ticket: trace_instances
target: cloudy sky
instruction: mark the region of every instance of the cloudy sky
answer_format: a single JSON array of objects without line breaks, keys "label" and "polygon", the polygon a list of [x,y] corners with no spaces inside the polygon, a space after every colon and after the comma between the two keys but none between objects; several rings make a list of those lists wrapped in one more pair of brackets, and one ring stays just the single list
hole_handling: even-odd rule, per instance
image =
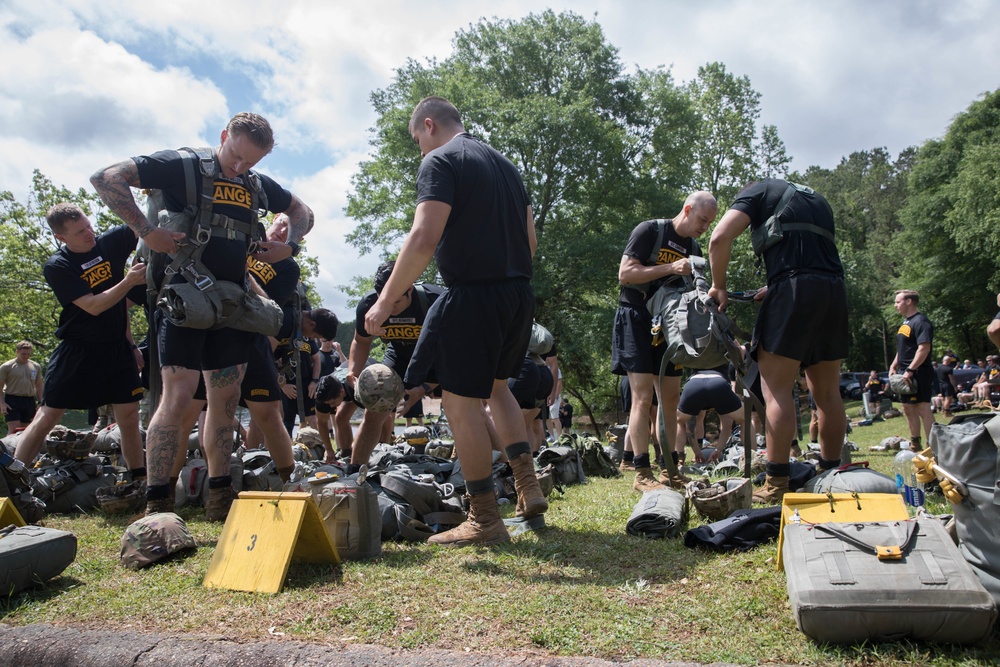
[{"label": "cloudy sky", "polygon": [[488,17],[516,19],[548,7],[596,19],[628,69],[670,66],[678,83],[693,79],[700,64],[721,60],[736,75],[746,75],[762,97],[762,122],[776,125],[798,170],[813,164],[831,168],[852,151],[884,146],[892,153],[943,135],[950,120],[983,93],[1000,87],[1000,4],[989,0],[829,0],[822,2],[779,0],[579,0],[550,3],[522,0],[366,0],[358,3],[339,0],[171,0],[0,0],[0,188],[24,199],[35,167],[60,186],[90,188],[88,177],[95,169],[130,156],[187,145],[215,145],[227,119],[237,111],[252,110],[270,118],[280,144],[260,166],[313,207],[318,221],[307,246],[323,267],[317,284],[326,304],[347,320],[354,318],[338,288],[356,274],[371,274],[379,259],[360,256],[342,240],[353,224],[343,213],[351,177],[369,149],[368,129],[374,124],[369,92],[386,86],[406,59],[447,58],[455,32]]}]

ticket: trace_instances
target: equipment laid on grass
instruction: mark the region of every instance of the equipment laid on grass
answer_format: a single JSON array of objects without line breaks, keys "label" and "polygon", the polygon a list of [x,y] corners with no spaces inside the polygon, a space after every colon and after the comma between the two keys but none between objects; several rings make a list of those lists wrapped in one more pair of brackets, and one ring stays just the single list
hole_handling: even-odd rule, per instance
[{"label": "equipment laid on grass", "polygon": [[810,493],[881,493],[891,494],[896,492],[896,483],[892,478],[870,469],[867,461],[840,466],[826,471],[810,479],[805,483],[804,491]]},{"label": "equipment laid on grass", "polygon": [[929,439],[930,447],[913,459],[913,465],[918,471],[918,481],[929,482],[931,476],[938,478],[943,493],[952,504],[960,550],[996,603],[1000,608],[1000,457],[997,452],[1000,441],[1000,417],[994,416],[982,423],[970,421],[946,425],[936,424],[932,427]]},{"label": "equipment laid on grass", "polygon": [[32,483],[33,494],[45,503],[47,513],[61,513],[88,512],[98,506],[96,492],[101,488],[114,486],[117,480],[115,468],[104,464],[100,457],[90,456],[80,460],[62,460],[35,470],[36,475]]},{"label": "equipment laid on grass", "polygon": [[10,526],[0,529],[0,596],[6,597],[34,585],[43,583],[63,572],[75,559],[77,551],[77,537],[69,532],[38,526]]},{"label": "equipment laid on grass", "polygon": [[340,557],[349,560],[365,560],[379,557],[382,553],[381,538],[381,516],[376,492],[365,482],[358,483],[360,473],[352,478],[340,479],[335,475],[319,473],[298,484],[298,488],[312,493],[322,518],[332,536]]},{"label": "equipment laid on grass", "polygon": [[681,526],[687,520],[687,500],[681,493],[668,488],[644,492],[641,498],[634,508],[626,524],[626,532],[630,535],[652,539],[656,539],[677,536]]},{"label": "equipment laid on grass", "polygon": [[750,480],[745,478],[733,478],[719,481],[706,486],[702,484],[702,488],[695,487],[690,496],[693,506],[700,515],[713,521],[725,519],[734,511],[740,509],[747,509],[751,507],[753,489]]},{"label": "equipment laid on grass", "polygon": [[825,523],[792,522],[783,526],[783,558],[790,602],[799,628],[817,642],[846,643],[908,639],[946,643],[973,643],[989,637],[997,614],[992,600],[937,519],[927,519],[875,522]]}]

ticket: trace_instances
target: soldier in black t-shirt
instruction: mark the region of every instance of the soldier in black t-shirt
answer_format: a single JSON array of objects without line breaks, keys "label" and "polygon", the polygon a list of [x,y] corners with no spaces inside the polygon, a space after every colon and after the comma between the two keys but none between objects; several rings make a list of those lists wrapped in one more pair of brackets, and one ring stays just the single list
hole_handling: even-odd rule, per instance
[{"label": "soldier in black t-shirt", "polygon": [[[168,230],[147,219],[137,205],[130,188],[151,188],[161,191],[166,211],[195,218],[201,202],[211,198],[211,233],[200,261],[218,279],[244,285],[247,278],[246,260],[252,249],[254,258],[272,264],[293,255],[312,224],[312,211],[299,199],[265,175],[251,170],[272,149],[275,140],[269,123],[259,115],[243,112],[233,117],[221,133],[218,148],[211,151],[211,162],[197,161],[202,172],[194,180],[194,192],[189,192],[186,170],[191,165],[189,154],[170,150],[129,159],[96,172],[90,179],[104,202],[140,236],[151,251],[174,256],[181,245],[202,239],[187,239],[184,232]],[[228,470],[233,443],[233,411],[240,397],[240,386],[255,334],[229,329],[199,329],[178,327],[164,318],[157,330],[164,393],[147,432],[147,512],[172,511],[174,490],[169,483],[174,460],[187,437],[180,427],[201,377],[206,382],[208,405],[206,432],[217,435],[217,446],[207,448],[206,455],[209,471],[209,496],[205,515],[213,520],[225,520],[232,500],[232,480]],[[289,218],[288,243],[262,241],[253,246],[252,232],[241,231],[256,220],[255,203]],[[202,192],[211,173],[213,193]],[[168,280],[185,280],[180,271]]]},{"label": "soldier in black t-shirt", "polygon": [[[620,302],[615,315],[612,346],[612,372],[628,376],[632,400],[629,421],[628,437],[636,472],[633,488],[641,492],[662,488],[664,484],[683,485],[684,479],[671,479],[664,471],[658,480],[652,476],[649,454],[650,408],[655,394],[663,411],[665,430],[669,438],[675,438],[681,369],[668,362],[662,383],[656,382],[666,345],[653,346],[652,317],[646,306],[648,300],[662,284],[680,282],[682,276],[691,274],[689,256],[702,254],[695,239],[703,234],[717,215],[718,205],[712,194],[701,190],[688,196],[680,213],[673,220],[650,220],[638,224],[631,233],[619,266]],[[660,443],[664,456],[673,456],[676,460],[683,452],[683,443]],[[662,230],[662,237],[659,247],[654,247]]]},{"label": "soldier in black t-shirt", "polygon": [[953,402],[957,396],[958,391],[954,376],[955,365],[957,361],[956,357],[946,354],[936,369],[941,399],[941,407],[944,417],[948,419],[952,417],[951,407]]},{"label": "soldier in black t-shirt", "polygon": [[890,374],[902,373],[916,382],[916,393],[900,396],[903,412],[906,417],[910,432],[911,449],[917,452],[922,451],[921,424],[928,438],[934,421],[931,406],[932,387],[935,377],[931,356],[933,336],[933,326],[926,316],[918,310],[919,294],[912,290],[901,290],[896,292],[894,307],[905,318],[897,332],[897,353],[889,369]]},{"label": "soldier in black t-shirt", "polygon": [[[755,298],[762,300],[753,335],[753,353],[758,363],[766,408],[767,480],[764,488],[753,495],[756,502],[779,504],[788,489],[791,447],[796,434],[797,419],[792,389],[803,365],[819,418],[820,468],[827,469],[838,466],[847,423],[839,388],[841,362],[846,355],[849,343],[846,287],[834,236],[835,227],[832,210],[824,197],[812,190],[780,179],[769,179],[749,185],[741,192],[713,232],[709,250],[713,285],[709,293],[724,309],[728,301],[726,287],[733,242],[750,226],[755,241],[774,217],[782,224],[783,237],[760,247],[768,284]],[[785,194],[788,198],[780,209]]]},{"label": "soldier in black t-shirt", "polygon": [[[417,177],[417,204],[413,226],[401,250],[392,275],[365,319],[365,330],[372,335],[381,335],[394,303],[424,271],[433,255],[448,291],[432,306],[414,354],[430,359],[443,393],[443,405],[452,427],[470,501],[469,519],[459,527],[431,537],[429,542],[449,545],[496,544],[510,539],[498,510],[492,476],[491,444],[482,402],[486,399],[514,474],[520,514],[529,518],[545,512],[549,505],[536,480],[530,448],[518,406],[508,387],[506,378],[518,374],[528,342],[533,318],[532,259],[536,244],[530,200],[517,168],[500,153],[465,132],[458,110],[440,96],[419,101],[411,116],[408,130],[424,156]],[[424,380],[407,371],[407,386],[416,386]]]},{"label": "soldier in black t-shirt", "polygon": [[136,246],[136,235],[125,226],[118,226],[96,237],[90,221],[78,206],[71,204],[57,204],[49,209],[46,219],[56,239],[64,244],[45,264],[43,272],[62,308],[56,335],[61,341],[50,358],[44,383],[42,405],[33,421],[18,439],[15,457],[29,466],[33,464],[45,438],[67,410],[94,408],[111,403],[122,435],[122,452],[135,481],[146,475],[142,457],[142,443],[139,429],[138,402],[143,395],[134,348],[127,336],[128,321],[125,298],[129,289],[145,281],[145,265],[136,262],[126,273],[125,262]]},{"label": "soldier in black t-shirt", "polygon": [[[393,304],[388,317],[382,322],[379,336],[386,345],[382,363],[396,372],[402,380],[431,307],[445,291],[441,286],[428,284],[411,284]],[[374,279],[374,289],[363,297],[356,307],[355,331],[349,354],[347,384],[353,388],[357,377],[365,367],[375,338],[366,328],[366,316],[378,299],[393,271],[395,261],[384,262],[377,270]],[[382,433],[393,421],[395,412],[377,413],[366,410],[351,449],[351,473],[367,462]],[[423,382],[408,390],[408,397],[416,401],[429,391],[429,383]],[[351,417],[353,409],[349,404],[335,417],[340,422]],[[337,439],[342,451],[347,447]]]}]

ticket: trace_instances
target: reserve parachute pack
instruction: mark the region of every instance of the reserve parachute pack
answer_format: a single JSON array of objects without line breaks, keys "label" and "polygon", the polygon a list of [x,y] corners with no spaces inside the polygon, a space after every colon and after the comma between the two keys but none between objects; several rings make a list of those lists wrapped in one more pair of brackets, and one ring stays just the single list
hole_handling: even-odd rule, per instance
[{"label": "reserve parachute pack", "polygon": [[788,203],[797,192],[809,197],[817,196],[815,191],[808,187],[789,182],[772,216],[761,225],[750,233],[753,251],[759,260],[763,253],[784,239],[784,233],[788,231],[803,231],[818,234],[833,243],[835,238],[831,231],[813,223],[799,222],[782,222],[782,217],[785,213]]},{"label": "reserve parachute pack", "polygon": [[552,334],[548,329],[536,322],[533,322],[527,350],[536,364],[544,364],[544,355],[547,355],[552,349],[554,345],[554,338]]},{"label": "reserve parachute pack", "polygon": [[[157,307],[174,325],[191,328],[213,329],[226,327],[268,335],[276,335],[281,326],[282,314],[277,304],[238,284],[216,279],[202,261],[202,256],[212,236],[244,241],[249,254],[254,244],[265,238],[258,211],[267,208],[267,200],[259,176],[250,170],[245,176],[251,195],[249,223],[212,212],[217,164],[214,148],[183,148],[178,151],[182,157],[187,204],[181,212],[167,211],[162,190],[147,190],[147,219],[153,224],[171,231],[186,233],[175,256],[170,256],[152,251],[140,241],[138,254],[147,264],[147,291],[150,297],[150,307]],[[161,276],[179,274],[185,278],[184,282],[164,285],[156,284]],[[202,182],[200,198],[197,183],[199,174]]]}]

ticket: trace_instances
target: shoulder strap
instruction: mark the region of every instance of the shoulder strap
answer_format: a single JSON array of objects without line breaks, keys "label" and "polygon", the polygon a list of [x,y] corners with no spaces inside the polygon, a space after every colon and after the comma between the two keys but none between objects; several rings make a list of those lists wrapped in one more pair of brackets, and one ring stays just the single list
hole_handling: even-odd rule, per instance
[{"label": "shoulder strap", "polygon": [[413,286],[419,303],[424,315],[426,315],[429,308],[429,300],[422,284],[416,284]]}]

